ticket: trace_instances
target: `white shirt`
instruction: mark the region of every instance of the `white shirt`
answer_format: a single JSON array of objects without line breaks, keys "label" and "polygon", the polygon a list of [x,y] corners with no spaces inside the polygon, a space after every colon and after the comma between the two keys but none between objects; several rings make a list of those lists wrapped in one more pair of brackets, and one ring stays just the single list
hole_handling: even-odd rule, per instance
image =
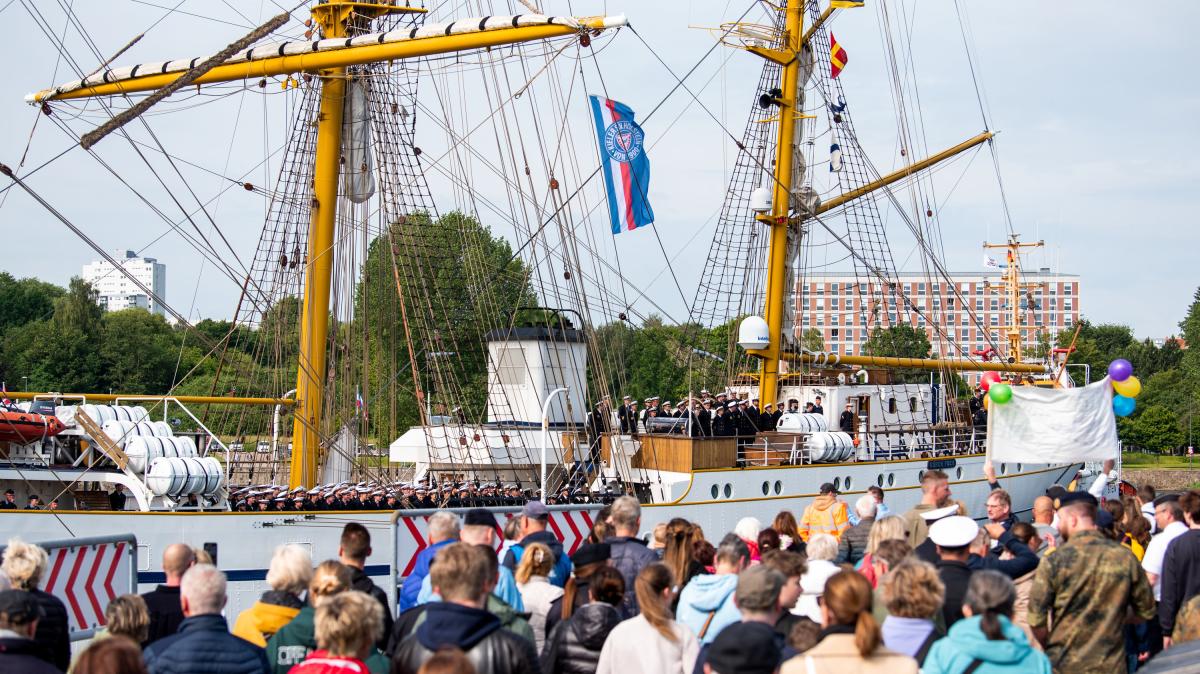
[{"label": "white shirt", "polygon": [[1150,533],[1154,534],[1158,533],[1155,517],[1155,506],[1153,502],[1143,503],[1141,507],[1141,513],[1147,521],[1149,525]]},{"label": "white shirt", "polygon": [[1145,550],[1142,565],[1146,572],[1153,574],[1157,577],[1153,586],[1155,601],[1161,600],[1161,590],[1163,566],[1166,552],[1169,545],[1173,540],[1188,530],[1187,525],[1181,522],[1172,522],[1160,533],[1152,538]]},{"label": "white shirt", "polygon": [[676,638],[674,642],[667,640],[641,615],[622,622],[612,629],[602,648],[597,665],[596,674],[690,674],[694,669],[699,652],[699,643],[696,637],[689,629],[672,620],[670,627]]}]

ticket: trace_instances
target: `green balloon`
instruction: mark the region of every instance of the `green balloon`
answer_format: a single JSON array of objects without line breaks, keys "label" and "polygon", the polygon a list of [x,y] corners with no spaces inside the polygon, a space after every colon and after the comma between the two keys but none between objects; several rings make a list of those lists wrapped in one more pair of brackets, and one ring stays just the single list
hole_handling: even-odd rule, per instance
[{"label": "green balloon", "polygon": [[996,404],[1006,404],[1012,399],[1012,389],[1010,385],[1001,383],[997,383],[992,385],[989,389],[988,394],[991,401]]}]

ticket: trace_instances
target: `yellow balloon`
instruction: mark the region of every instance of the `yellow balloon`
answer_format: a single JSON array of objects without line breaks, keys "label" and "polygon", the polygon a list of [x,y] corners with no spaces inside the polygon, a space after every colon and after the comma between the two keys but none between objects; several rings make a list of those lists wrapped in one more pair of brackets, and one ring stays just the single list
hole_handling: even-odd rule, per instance
[{"label": "yellow balloon", "polygon": [[1127,397],[1134,398],[1138,396],[1142,390],[1142,386],[1137,377],[1132,375],[1123,381],[1115,382],[1112,383],[1114,391],[1119,394]]},{"label": "yellow balloon", "polygon": [[990,397],[988,396],[984,396],[983,399],[983,404],[985,408],[985,410],[990,410]]}]

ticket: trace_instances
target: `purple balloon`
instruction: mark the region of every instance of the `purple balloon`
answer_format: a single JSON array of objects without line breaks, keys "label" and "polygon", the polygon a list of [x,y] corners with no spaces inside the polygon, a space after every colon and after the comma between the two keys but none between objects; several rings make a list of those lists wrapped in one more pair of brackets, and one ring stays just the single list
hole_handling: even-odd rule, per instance
[{"label": "purple balloon", "polygon": [[1129,378],[1133,372],[1132,364],[1127,359],[1115,359],[1108,365],[1108,375],[1114,381],[1123,381]]}]

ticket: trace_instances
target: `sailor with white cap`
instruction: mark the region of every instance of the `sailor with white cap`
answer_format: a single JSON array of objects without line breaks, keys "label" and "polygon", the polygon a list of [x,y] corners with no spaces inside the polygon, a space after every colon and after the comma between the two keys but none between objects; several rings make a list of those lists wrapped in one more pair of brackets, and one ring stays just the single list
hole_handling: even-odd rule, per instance
[{"label": "sailor with white cap", "polygon": [[936,545],[939,558],[937,565],[939,575],[945,587],[945,595],[942,608],[943,616],[947,628],[963,618],[962,607],[972,571],[967,562],[970,555],[970,547],[980,532],[979,525],[971,518],[954,514],[934,522],[929,528],[929,537]]},{"label": "sailor with white cap", "polygon": [[[959,511],[956,503],[947,506],[930,510],[920,511],[920,517],[927,529],[935,523],[946,518],[958,515]],[[936,565],[939,559],[935,543],[931,538],[927,537],[913,550],[917,557],[931,564]]]}]

